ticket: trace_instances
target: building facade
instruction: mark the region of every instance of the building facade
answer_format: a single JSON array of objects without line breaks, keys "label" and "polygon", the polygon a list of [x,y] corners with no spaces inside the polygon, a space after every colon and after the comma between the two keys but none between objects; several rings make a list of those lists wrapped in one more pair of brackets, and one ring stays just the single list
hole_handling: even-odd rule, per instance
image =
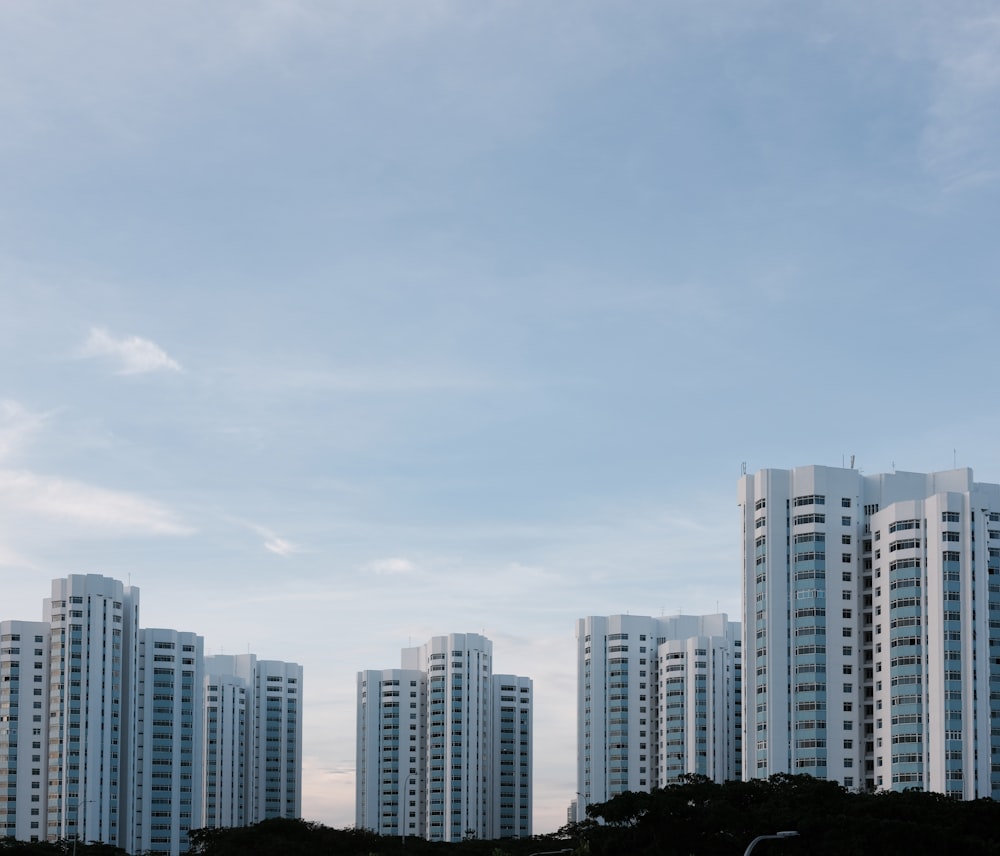
[{"label": "building facade", "polygon": [[201,727],[203,706],[203,638],[197,634],[166,629],[139,629],[136,685],[134,774],[131,779],[133,794],[127,802],[131,809],[130,852],[178,853],[187,849],[189,830],[202,828],[203,748],[204,731]]},{"label": "building facade", "polygon": [[854,788],[899,790],[914,787],[963,798],[1000,797],[1000,485],[975,483],[970,468],[925,474],[900,472],[867,476],[853,469],[812,466],[786,470],[764,470],[739,480],[739,502],[742,511],[745,643],[744,696],[746,704],[743,773],[748,779],[780,772],[807,773]]},{"label": "building facade", "polygon": [[51,596],[43,601],[44,621],[0,621],[0,775],[7,786],[0,798],[0,835],[27,841],[77,840],[110,844],[131,852],[175,856],[188,850],[187,831],[205,825],[247,825],[274,816],[298,817],[301,812],[301,667],[296,664],[239,657],[241,674],[223,675],[216,686],[206,679],[202,636],[168,629],[139,629],[139,589],[93,573],[53,580]]},{"label": "building facade", "polygon": [[578,669],[578,753],[576,818],[582,821],[590,804],[603,802],[624,791],[647,791],[679,781],[686,773],[704,775],[720,782],[739,777],[741,750],[741,655],[740,626],[723,614],[701,616],[655,617],[624,615],[586,617],[577,621]]},{"label": "building facade", "polygon": [[524,677],[492,674],[492,643],[482,635],[469,633],[435,637],[425,645],[402,650],[402,668],[358,673],[356,826],[389,835],[415,835],[434,841],[458,841],[468,837],[488,839],[531,836],[532,784],[532,681]]},{"label": "building facade", "polygon": [[51,597],[44,601],[43,614],[50,627],[50,646],[48,750],[47,840],[76,838],[87,841],[100,841],[127,849],[128,796],[131,792],[131,770],[134,709],[134,678],[137,662],[136,639],[139,604],[139,591],[107,577],[89,574],[53,580]]},{"label": "building facade", "polygon": [[46,755],[48,750],[47,737],[49,690],[48,684],[50,632],[48,623],[27,621],[1,621],[0,626],[0,780],[5,785],[0,794],[0,835],[24,841],[40,841],[45,839],[48,778]]}]

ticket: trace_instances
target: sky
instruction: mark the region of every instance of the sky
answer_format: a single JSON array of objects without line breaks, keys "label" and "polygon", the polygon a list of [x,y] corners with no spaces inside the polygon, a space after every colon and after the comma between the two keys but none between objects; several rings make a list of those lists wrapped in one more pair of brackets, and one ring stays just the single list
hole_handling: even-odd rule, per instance
[{"label": "sky", "polygon": [[353,825],[356,671],[399,666],[400,648],[451,632],[482,632],[494,641],[494,668],[535,680],[534,831],[558,829],[575,794],[575,619],[588,615],[740,612],[738,477],[746,469],[855,462],[864,473],[973,466],[977,481],[1000,482],[997,331],[1000,318],[1000,11],[992,1],[514,0],[241,0],[0,4],[0,618],[38,619],[53,577],[100,572],[140,587],[142,625],[201,632],[208,653],[248,651],[305,666],[303,816],[334,826]]}]

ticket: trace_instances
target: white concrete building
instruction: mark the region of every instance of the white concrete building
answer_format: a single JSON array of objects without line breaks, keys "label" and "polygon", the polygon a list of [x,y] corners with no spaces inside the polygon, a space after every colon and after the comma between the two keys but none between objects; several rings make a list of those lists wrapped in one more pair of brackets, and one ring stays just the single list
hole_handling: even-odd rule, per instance
[{"label": "white concrete building", "polygon": [[416,835],[435,841],[458,841],[470,836],[488,839],[531,835],[532,684],[529,678],[492,674],[492,642],[476,633],[434,637],[425,645],[402,650],[402,669],[358,672],[357,790],[356,825],[386,834]]},{"label": "white concrete building", "polygon": [[51,597],[44,600],[43,614],[52,631],[49,685],[47,839],[53,840],[78,836],[80,840],[102,842],[126,848],[131,744],[139,591],[107,577],[89,574],[53,580]]},{"label": "white concrete building", "polygon": [[1000,708],[1000,485],[976,484],[969,468],[926,474],[904,472],[866,476],[853,469],[811,466],[787,470],[764,470],[739,480],[743,525],[746,732],[744,744],[744,775],[761,778],[778,772],[805,772],[856,788],[883,789],[923,788],[967,799],[1000,796],[1000,729],[993,722]]},{"label": "white concrete building", "polygon": [[252,712],[255,739],[248,769],[251,784],[251,824],[277,817],[297,818],[301,816],[302,703],[303,669],[299,664],[270,660],[258,660],[255,676],[255,691]]},{"label": "white concrete building", "polygon": [[139,629],[139,590],[101,575],[73,575],[52,582],[52,595],[43,602],[44,622],[0,620],[0,774],[8,785],[0,800],[0,835],[26,841],[77,840],[110,844],[128,851],[175,856],[188,850],[187,831],[197,827],[249,825],[270,817],[301,815],[302,667],[292,663],[257,659],[254,655],[208,658],[214,674],[206,675],[202,636],[168,629]]},{"label": "white concrete building", "polygon": [[740,656],[740,626],[723,614],[704,616],[675,616],[658,618],[632,615],[592,616],[577,621],[578,663],[578,724],[577,819],[584,819],[588,805],[603,802],[624,791],[646,791],[675,782],[686,773],[702,774],[721,782],[738,777],[741,753]]},{"label": "white concrete building", "polygon": [[138,644],[135,720],[135,750],[132,781],[130,853],[177,854],[188,851],[188,831],[202,827],[203,747],[203,638],[197,634],[165,629],[139,629]]},{"label": "white concrete building", "polygon": [[203,824],[207,827],[224,828],[243,826],[247,824],[246,785],[246,755],[252,719],[249,714],[248,698],[252,698],[251,663],[256,660],[251,653],[238,658],[222,655],[206,657],[205,668],[204,746],[202,805]]},{"label": "white concrete building", "polygon": [[426,742],[427,738],[427,675],[418,669],[388,669],[381,671],[369,670],[358,674],[356,778],[356,826],[387,835],[426,837],[428,816],[425,807],[427,800]]},{"label": "white concrete building", "polygon": [[301,813],[301,769],[302,747],[301,708],[303,670],[299,664],[259,659],[253,654],[238,655],[215,655],[205,658],[205,777],[203,813],[205,826],[251,825],[273,817],[299,817]]},{"label": "white concrete building", "polygon": [[0,837],[11,837],[24,841],[44,841],[47,797],[47,729],[49,705],[49,625],[43,622],[0,620],[0,779],[6,786],[0,794]]}]

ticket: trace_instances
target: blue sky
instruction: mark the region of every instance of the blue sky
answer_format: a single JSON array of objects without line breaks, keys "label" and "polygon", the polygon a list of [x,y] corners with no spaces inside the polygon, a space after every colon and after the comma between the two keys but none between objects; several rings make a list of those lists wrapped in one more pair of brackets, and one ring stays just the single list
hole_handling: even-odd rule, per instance
[{"label": "blue sky", "polygon": [[496,668],[536,679],[536,831],[558,828],[575,789],[574,620],[586,614],[739,611],[740,586],[735,485],[741,470],[856,460],[865,472],[974,467],[978,480],[1000,482],[995,381],[1000,245],[1000,13],[987,2],[467,2],[218,2],[0,4],[0,564],[3,618],[37,618],[51,578],[81,571],[128,578],[142,589],[142,623],[202,632],[209,652],[243,650],[306,666],[305,816],[338,826],[353,823],[354,682],[357,669],[398,666],[399,649],[439,633],[477,631],[493,638]]}]

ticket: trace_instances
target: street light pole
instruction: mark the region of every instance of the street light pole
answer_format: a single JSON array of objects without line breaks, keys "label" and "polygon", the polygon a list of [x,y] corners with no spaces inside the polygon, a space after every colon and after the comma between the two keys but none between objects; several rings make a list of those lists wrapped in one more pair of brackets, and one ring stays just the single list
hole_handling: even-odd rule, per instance
[{"label": "street light pole", "polygon": [[753,839],[745,851],[743,856],[749,856],[760,841],[772,839],[785,839],[799,836],[799,831],[780,831],[774,834],[760,835]]},{"label": "street light pole", "polygon": [[75,817],[75,828],[73,841],[72,856],[76,856],[77,844],[80,832],[80,806],[85,806],[94,802],[94,800],[86,800],[82,802],[78,800],[75,807],[76,808]]},{"label": "street light pole", "polygon": [[404,807],[401,819],[403,823],[402,838],[401,846],[405,847],[406,837],[406,830],[408,823],[409,811],[408,813],[409,803],[409,793],[410,783],[413,782],[415,788],[415,778],[413,774],[409,774],[406,780],[406,792],[404,802]]}]

